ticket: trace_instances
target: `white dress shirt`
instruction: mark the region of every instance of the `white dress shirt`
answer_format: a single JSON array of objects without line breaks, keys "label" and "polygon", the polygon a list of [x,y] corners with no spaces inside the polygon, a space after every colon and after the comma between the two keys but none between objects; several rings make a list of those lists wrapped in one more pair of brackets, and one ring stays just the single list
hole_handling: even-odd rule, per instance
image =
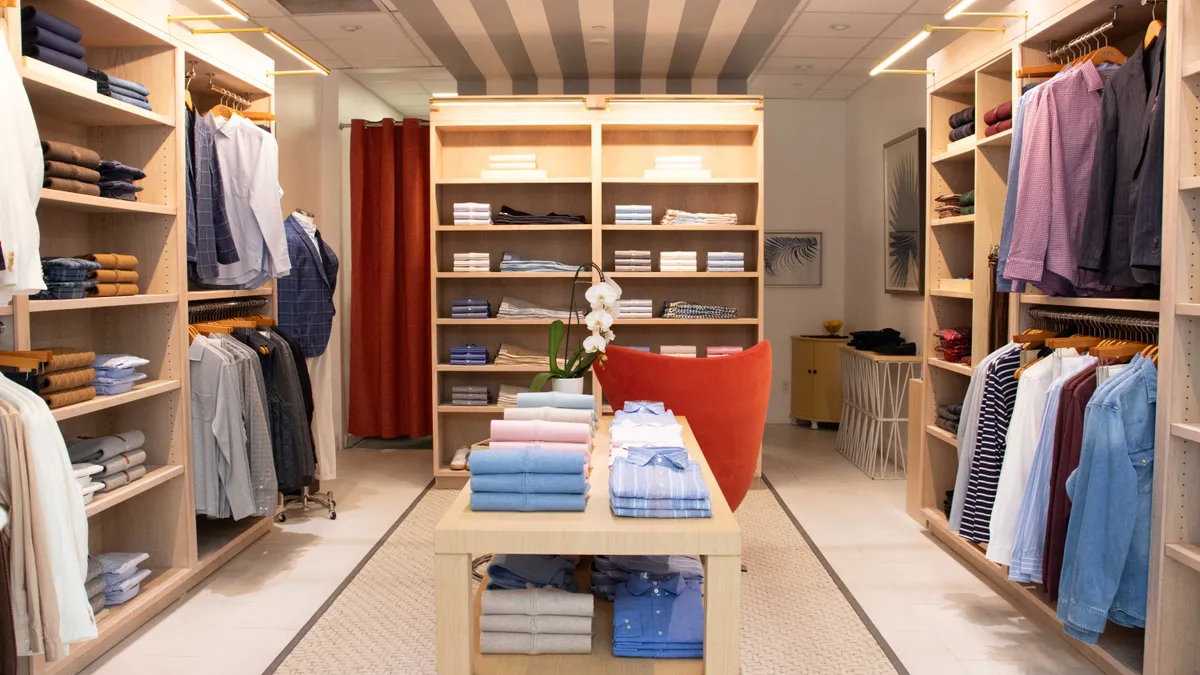
[{"label": "white dress shirt", "polygon": [[278,144],[272,135],[258,128],[248,120],[236,115],[229,118],[215,117],[210,113],[205,117],[216,131],[215,137],[228,218],[240,260],[236,263],[219,265],[218,278],[208,283],[212,285],[245,286],[260,284],[270,278],[286,276],[291,268],[280,202],[282,191],[278,183]]},{"label": "white dress shirt", "polygon": [[[43,160],[38,132],[31,107],[20,78],[11,59],[0,57],[0,155],[6,159],[0,163],[0,246],[3,250],[4,271],[0,271],[0,305],[8,305],[13,294],[31,294],[45,289],[40,261],[40,233],[36,215],[43,178]],[[0,54],[8,55],[7,39],[0,30]]]}]

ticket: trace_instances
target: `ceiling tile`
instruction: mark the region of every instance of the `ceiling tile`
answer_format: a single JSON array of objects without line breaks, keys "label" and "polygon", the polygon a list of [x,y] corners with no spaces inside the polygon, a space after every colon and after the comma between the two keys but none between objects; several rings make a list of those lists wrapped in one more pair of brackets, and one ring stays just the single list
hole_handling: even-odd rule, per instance
[{"label": "ceiling tile", "polygon": [[284,16],[288,13],[281,6],[271,0],[236,0],[235,4],[253,17],[267,17]]},{"label": "ceiling tile", "polygon": [[373,91],[380,92],[386,92],[390,95],[411,95],[424,96],[429,93],[418,83],[414,81],[404,81],[400,80],[392,81],[383,81],[367,79],[359,81],[366,83],[371,83]]},{"label": "ceiling tile", "polygon": [[[857,14],[812,12],[806,11],[800,15],[787,33],[787,37],[807,38],[818,37],[868,38],[877,36],[894,21],[898,14]],[[834,30],[831,26],[840,24],[850,26],[843,30]]]},{"label": "ceiling tile", "polygon": [[339,59],[339,55],[334,52],[323,43],[316,40],[293,40],[289,35],[283,34],[299,48],[305,52],[323,63],[328,60]]},{"label": "ceiling tile", "polygon": [[[331,40],[351,38],[356,40],[387,39],[401,39],[408,43],[404,33],[389,14],[381,12],[376,14],[335,14],[295,16],[295,21],[312,34],[316,39]],[[342,27],[359,27],[353,30],[348,30]]]},{"label": "ceiling tile", "polygon": [[939,25],[945,23],[941,15],[921,14],[907,14],[899,18],[889,27],[881,33],[880,37],[889,38],[899,38],[905,40],[910,39],[924,28],[928,24]]},{"label": "ceiling tile", "polygon": [[900,38],[879,38],[872,41],[856,56],[859,58],[865,58],[881,60],[889,55],[906,42],[906,39]]},{"label": "ceiling tile", "polygon": [[[940,16],[944,16],[945,11],[958,2],[958,0],[919,0],[909,9],[909,13],[922,13],[937,14]],[[969,11],[977,12],[982,11],[994,11],[998,8],[991,8],[985,7],[987,2],[974,4]]]},{"label": "ceiling tile", "polygon": [[762,74],[801,75],[833,74],[842,68],[850,60],[843,58],[799,58],[777,57],[773,56],[762,64],[758,72]]},{"label": "ceiling tile", "polygon": [[867,83],[870,79],[870,76],[865,74],[846,74],[831,77],[827,82],[822,85],[822,89],[856,90]]},{"label": "ceiling tile", "polygon": [[422,57],[413,58],[395,57],[346,57],[352,67],[357,68],[382,68],[405,67],[413,66],[418,62],[425,62]]},{"label": "ceiling tile", "polygon": [[322,60],[321,63],[331,70],[351,69],[349,62],[343,59],[335,58],[336,59]]},{"label": "ceiling tile", "polygon": [[409,43],[396,40],[359,39],[324,40],[325,45],[342,57],[347,59],[366,58],[381,58],[404,59],[408,62],[402,65],[415,66],[427,65],[427,60]]},{"label": "ceiling tile", "polygon": [[799,91],[777,90],[764,90],[758,93],[767,99],[807,99],[812,97],[812,91]]},{"label": "ceiling tile", "polygon": [[867,75],[871,69],[880,62],[883,58],[858,58],[848,61],[846,65],[839,73],[839,75],[847,75],[851,76],[858,75]]},{"label": "ceiling tile", "polygon": [[816,99],[828,99],[843,100],[849,98],[853,91],[849,90],[818,90],[812,94],[811,98]]},{"label": "ceiling tile", "polygon": [[805,8],[805,12],[873,13],[892,13],[896,14],[906,11],[911,4],[913,0],[814,0]]},{"label": "ceiling tile", "polygon": [[850,58],[854,56],[871,41],[865,38],[788,38],[781,39],[773,56],[786,57]]},{"label": "ceiling tile", "polygon": [[787,90],[794,89],[816,89],[825,83],[830,78],[825,75],[795,75],[791,76],[775,75],[760,75],[750,79],[749,86],[761,89]]},{"label": "ceiling tile", "polygon": [[259,23],[268,27],[282,35],[289,40],[293,42],[304,40],[311,40],[315,37],[293,20],[285,17],[273,17],[266,18]]}]

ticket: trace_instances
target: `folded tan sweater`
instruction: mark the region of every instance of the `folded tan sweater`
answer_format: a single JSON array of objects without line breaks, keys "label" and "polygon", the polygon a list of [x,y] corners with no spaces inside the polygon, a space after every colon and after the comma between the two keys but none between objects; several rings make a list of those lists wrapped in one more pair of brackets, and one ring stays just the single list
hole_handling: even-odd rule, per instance
[{"label": "folded tan sweater", "polygon": [[497,615],[481,614],[479,618],[481,632],[540,634],[592,635],[592,618],[580,616],[546,615]]},{"label": "folded tan sweater", "polygon": [[101,161],[98,153],[90,149],[58,141],[42,141],[41,143],[44,159],[78,165],[91,169],[98,169]]},{"label": "folded tan sweater", "polygon": [[89,386],[41,395],[51,409],[55,409],[87,401],[95,398],[96,392],[94,388]]},{"label": "folded tan sweater", "polygon": [[100,283],[95,286],[88,289],[88,294],[94,296],[102,297],[125,296],[137,295],[139,287],[135,284]]},{"label": "folded tan sweater", "polygon": [[480,653],[488,654],[591,654],[592,642],[592,635],[572,635],[481,632],[479,640]]},{"label": "folded tan sweater", "polygon": [[65,178],[50,177],[48,176],[43,179],[43,187],[49,189],[86,195],[96,197],[100,197],[100,190],[98,185]]},{"label": "folded tan sweater", "polygon": [[48,160],[44,162],[44,175],[47,177],[55,177],[80,181],[86,183],[98,183],[100,179],[100,174],[98,171],[78,165],[55,161]]},{"label": "folded tan sweater", "polygon": [[47,394],[76,388],[88,385],[95,379],[95,370],[89,367],[56,372],[49,372],[41,375],[39,386],[41,394]]},{"label": "folded tan sweater", "polygon": [[50,346],[37,348],[35,350],[52,352],[51,359],[43,370],[46,373],[58,372],[81,368],[90,367],[97,357],[95,352],[66,347]]},{"label": "folded tan sweater", "polygon": [[138,263],[137,257],[132,255],[115,253],[95,253],[82,255],[77,257],[99,263],[103,269],[130,270],[134,270]]},{"label": "folded tan sweater", "polygon": [[136,284],[139,279],[138,272],[131,270],[101,269],[89,272],[88,279],[94,279],[100,283],[129,283]]}]

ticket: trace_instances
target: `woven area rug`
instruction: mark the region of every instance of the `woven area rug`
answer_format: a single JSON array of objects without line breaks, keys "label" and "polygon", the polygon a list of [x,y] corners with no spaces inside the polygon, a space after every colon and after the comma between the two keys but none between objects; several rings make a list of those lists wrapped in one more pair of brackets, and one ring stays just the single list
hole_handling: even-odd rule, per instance
[{"label": "woven area rug", "polygon": [[[758,482],[735,514],[743,532],[743,562],[749,571],[743,573],[741,658],[744,675],[783,673],[791,675],[907,675],[892,652],[883,645],[785,509],[768,487]],[[458,493],[448,490],[428,490],[340,591],[266,672],[281,675],[335,674],[340,675],[435,675],[432,530]]]}]

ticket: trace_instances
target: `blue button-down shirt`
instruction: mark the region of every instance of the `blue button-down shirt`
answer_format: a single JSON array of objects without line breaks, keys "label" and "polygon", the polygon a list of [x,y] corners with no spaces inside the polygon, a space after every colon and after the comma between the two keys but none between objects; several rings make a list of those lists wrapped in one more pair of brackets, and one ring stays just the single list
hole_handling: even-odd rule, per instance
[{"label": "blue button-down shirt", "polygon": [[1144,627],[1146,618],[1157,395],[1157,369],[1151,360],[1137,356],[1129,368],[1098,390],[1086,408],[1080,463],[1066,483],[1072,506],[1065,545],[1057,614],[1067,633],[1087,643],[1096,643],[1108,620],[1123,626]]},{"label": "blue button-down shirt", "polygon": [[704,627],[704,610],[700,583],[674,575],[663,581],[656,581],[636,575],[617,589],[614,605],[614,628],[613,647],[615,655],[657,658],[695,658],[703,655]]},{"label": "blue button-down shirt", "polygon": [[615,418],[612,424],[614,426],[668,426],[678,424],[672,411],[668,411],[657,413],[646,411],[628,412],[622,411],[615,411]]},{"label": "blue button-down shirt", "polygon": [[657,556],[651,555],[616,556],[597,555],[592,558],[592,563],[589,573],[592,592],[598,597],[603,597],[611,602],[615,599],[616,590],[633,576],[639,575],[652,580],[665,580],[673,575],[679,574],[686,580],[694,580],[698,582],[703,580],[703,568],[698,558],[684,555]]},{"label": "blue button-down shirt", "polygon": [[624,412],[634,413],[635,412],[646,412],[660,414],[666,411],[664,403],[655,401],[639,400],[626,401],[623,408]]},{"label": "blue button-down shirt", "polygon": [[710,493],[699,464],[690,460],[686,448],[676,447],[633,447],[628,449],[627,456],[614,458],[610,479],[610,496],[647,499],[710,499]]}]

